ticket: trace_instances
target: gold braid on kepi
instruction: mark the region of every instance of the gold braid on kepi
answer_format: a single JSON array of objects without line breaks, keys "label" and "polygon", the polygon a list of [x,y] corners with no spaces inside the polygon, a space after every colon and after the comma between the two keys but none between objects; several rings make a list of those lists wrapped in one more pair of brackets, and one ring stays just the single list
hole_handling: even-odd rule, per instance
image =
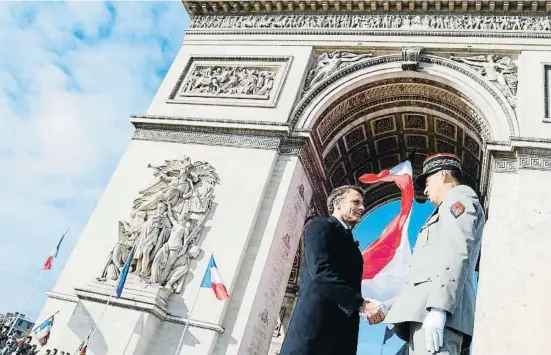
[{"label": "gold braid on kepi", "polygon": [[441,153],[427,157],[423,163],[423,170],[421,174],[415,178],[415,182],[419,187],[424,189],[427,177],[439,171],[446,170],[454,171],[460,174],[462,173],[462,169],[460,160],[455,154],[447,153]]}]

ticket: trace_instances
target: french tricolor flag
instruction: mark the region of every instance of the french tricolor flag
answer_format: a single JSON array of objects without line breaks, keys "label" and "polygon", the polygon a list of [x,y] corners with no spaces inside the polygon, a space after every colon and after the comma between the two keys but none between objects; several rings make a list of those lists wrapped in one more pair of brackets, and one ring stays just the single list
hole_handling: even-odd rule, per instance
[{"label": "french tricolor flag", "polygon": [[372,184],[380,182],[394,182],[401,191],[401,197],[400,212],[383,231],[380,237],[362,252],[364,263],[362,282],[362,296],[367,299],[373,299],[381,301],[385,301],[399,294],[405,282],[409,268],[411,252],[408,236],[408,227],[413,205],[414,195],[412,164],[414,152],[406,160],[389,170],[385,170],[377,174],[366,174],[358,178],[363,184]]},{"label": "french tricolor flag", "polygon": [[211,288],[214,292],[215,295],[218,300],[224,300],[230,297],[220,275],[215,260],[212,254],[200,287],[203,288]]},{"label": "french tricolor flag", "polygon": [[60,247],[61,244],[66,234],[67,234],[68,228],[65,232],[61,237],[56,246],[50,255],[45,262],[43,266],[43,270],[50,270],[52,266],[53,260],[57,257]]}]

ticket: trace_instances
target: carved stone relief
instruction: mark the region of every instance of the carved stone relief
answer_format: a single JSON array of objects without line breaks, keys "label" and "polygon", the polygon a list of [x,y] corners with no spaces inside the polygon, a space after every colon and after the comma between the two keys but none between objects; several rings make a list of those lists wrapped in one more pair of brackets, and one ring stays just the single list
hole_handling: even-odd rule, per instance
[{"label": "carved stone relief", "polygon": [[219,178],[214,168],[207,162],[197,161],[193,163],[189,157],[185,156],[180,160],[168,160],[160,166],[147,165],[153,170],[153,181],[139,192],[139,196],[134,201],[129,221],[119,221],[118,240],[110,254],[99,281],[117,280],[126,260],[133,251],[131,271],[144,285],[151,284],[162,286],[172,292],[181,293],[185,276],[189,270],[190,262],[200,254],[200,239],[204,224],[211,209],[215,187],[219,182]]},{"label": "carved stone relief", "polygon": [[308,72],[307,78],[303,89],[306,91],[327,77],[348,66],[355,62],[372,57],[372,53],[358,54],[342,51],[335,51],[333,52],[327,52],[320,55],[317,59],[315,67]]},{"label": "carved stone relief", "polygon": [[516,101],[518,77],[517,72],[518,68],[514,61],[509,56],[487,55],[479,55],[481,56],[467,57],[451,57],[449,59],[466,64],[472,68],[489,81],[493,83],[506,97],[512,107],[515,107],[515,101]]},{"label": "carved stone relief", "polygon": [[[497,173],[515,173],[521,169],[536,170],[551,171],[551,149],[539,148],[520,148],[512,152],[492,152],[492,159],[493,163],[492,165],[493,171]],[[539,142],[534,138],[533,143]]]},{"label": "carved stone relief", "polygon": [[361,14],[317,14],[303,15],[287,14],[255,16],[251,15],[238,16],[216,15],[197,16],[192,20],[191,29],[293,29],[297,30],[306,29],[343,29],[366,30],[404,30],[441,31],[446,30],[471,32],[473,36],[490,35],[499,36],[501,32],[551,32],[551,16],[511,16],[501,15],[429,14],[425,15],[392,13],[383,15]]},{"label": "carved stone relief", "polygon": [[[488,138],[489,133],[485,127],[480,127],[477,122],[482,122],[478,114],[457,95],[452,93],[448,90],[440,88],[435,85],[424,85],[421,83],[401,83],[397,82],[391,85],[384,85],[380,82],[377,86],[368,88],[355,94],[350,94],[349,97],[330,108],[328,112],[324,113],[321,123],[317,126],[316,131],[322,144],[328,140],[331,134],[337,127],[336,122],[343,117],[349,112],[354,112],[360,105],[367,105],[379,99],[403,97],[407,95],[420,100],[433,98],[437,98],[440,102],[460,110],[465,117],[471,117],[471,123],[476,130],[481,130],[484,137]],[[377,129],[377,132],[384,132]],[[380,121],[379,125],[384,124]],[[385,128],[381,126],[381,129]]]},{"label": "carved stone relief", "polygon": [[198,58],[192,57],[169,98],[168,102],[177,103],[191,103],[225,105],[236,105],[274,107],[283,81],[288,73],[290,58],[285,57],[271,58],[262,57],[240,58],[227,58],[223,57],[211,58]]},{"label": "carved stone relief", "polygon": [[418,69],[418,65],[420,60],[421,53],[423,48],[421,47],[406,47],[402,49],[402,69],[405,71],[415,71]]},{"label": "carved stone relief", "polygon": [[190,76],[180,91],[180,96],[189,96],[236,97],[263,99],[268,99],[273,86],[275,77],[279,68],[278,66],[256,67],[226,66],[205,66],[197,65],[194,69]]}]

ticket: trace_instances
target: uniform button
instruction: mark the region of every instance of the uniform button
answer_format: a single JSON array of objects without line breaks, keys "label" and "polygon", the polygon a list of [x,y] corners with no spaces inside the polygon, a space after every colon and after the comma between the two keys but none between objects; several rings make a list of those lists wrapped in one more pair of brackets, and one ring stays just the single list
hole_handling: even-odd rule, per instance
[{"label": "uniform button", "polygon": [[441,286],[442,288],[446,286],[444,285],[443,283]]},{"label": "uniform button", "polygon": [[447,267],[446,266],[446,270],[449,270],[451,268]]},{"label": "uniform button", "polygon": [[449,280],[452,282],[453,282],[457,281],[454,279]]}]

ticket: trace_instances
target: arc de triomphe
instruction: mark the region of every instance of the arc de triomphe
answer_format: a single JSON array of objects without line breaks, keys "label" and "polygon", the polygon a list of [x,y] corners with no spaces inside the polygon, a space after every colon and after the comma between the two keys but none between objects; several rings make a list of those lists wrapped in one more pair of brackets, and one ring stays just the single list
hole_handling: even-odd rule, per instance
[{"label": "arc de triomphe", "polygon": [[[549,93],[551,62],[551,1],[420,0],[182,1],[193,21],[180,50],[146,113],[131,117],[135,133],[42,312],[39,321],[59,310],[48,346],[75,350],[92,323],[99,320],[122,264],[133,247],[135,268],[120,299],[112,299],[88,352],[94,354],[174,354],[212,252],[232,297],[226,301],[217,301],[209,290],[200,290],[180,354],[275,354],[282,340],[297,289],[302,224],[309,213],[325,213],[324,199],[334,186],[356,182],[359,175],[393,166],[415,148],[420,159],[436,152],[453,152],[462,157],[467,182],[478,190],[488,213],[481,260],[473,354],[547,354],[547,324],[551,323],[549,233],[551,162],[551,119]],[[365,195],[368,210],[399,197],[391,186],[374,186]]]}]

